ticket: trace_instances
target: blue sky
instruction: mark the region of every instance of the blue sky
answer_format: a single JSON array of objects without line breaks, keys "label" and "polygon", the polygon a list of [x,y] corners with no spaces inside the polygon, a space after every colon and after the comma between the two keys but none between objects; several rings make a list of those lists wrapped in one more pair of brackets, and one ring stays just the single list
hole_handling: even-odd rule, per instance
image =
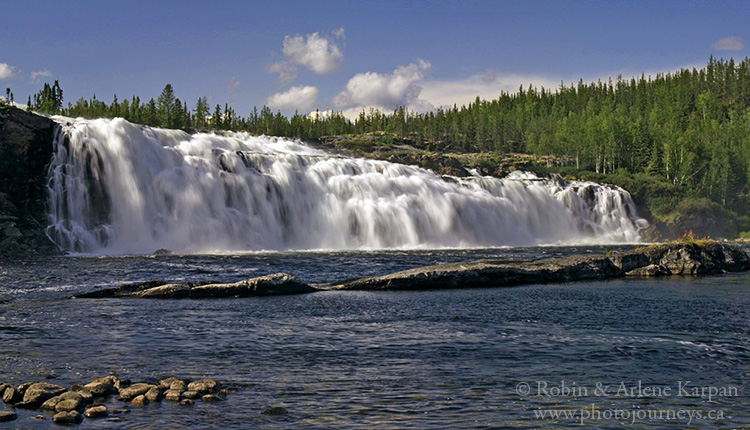
[{"label": "blue sky", "polygon": [[683,67],[703,67],[710,56],[742,59],[750,54],[750,1],[462,1],[219,1],[215,2],[105,1],[26,1],[0,0],[0,87],[10,87],[19,103],[41,88],[44,82],[60,81],[66,103],[95,94],[102,101],[138,95],[142,100],[157,97],[166,83],[172,83],[178,97],[193,107],[198,97],[207,96],[211,105],[230,103],[239,115],[247,115],[253,107],[266,104],[285,113],[332,109],[351,113],[371,106],[389,110],[400,104],[418,110],[470,102],[474,97],[493,98],[502,90],[513,91],[530,83],[553,87],[583,79],[587,81],[678,70]]}]

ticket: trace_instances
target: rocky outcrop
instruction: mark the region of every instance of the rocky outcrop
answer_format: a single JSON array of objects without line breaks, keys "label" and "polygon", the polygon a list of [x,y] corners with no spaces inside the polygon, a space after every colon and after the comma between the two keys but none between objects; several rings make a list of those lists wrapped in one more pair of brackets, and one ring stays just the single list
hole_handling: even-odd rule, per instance
[{"label": "rocky outcrop", "polygon": [[622,276],[648,276],[716,274],[750,269],[750,259],[745,251],[735,245],[717,242],[683,243],[678,242],[638,249],[624,253],[605,256],[578,255],[570,257],[532,261],[498,260],[484,260],[466,263],[445,264],[412,269],[381,276],[363,278],[335,283],[329,288],[348,290],[403,290],[502,287],[524,284],[578,281],[579,280],[612,278]]},{"label": "rocky outcrop", "polygon": [[44,231],[47,224],[46,201],[46,187],[47,167],[51,159],[55,134],[57,125],[50,119],[12,107],[1,107],[0,112],[0,256],[7,258],[19,258],[37,255],[47,255],[57,253],[57,248],[47,237]]},{"label": "rocky outcrop", "polygon": [[287,274],[278,273],[271,275],[254,278],[234,283],[222,283],[206,281],[191,283],[167,283],[163,281],[149,281],[141,283],[124,285],[120,287],[96,291],[75,296],[77,298],[135,297],[140,298],[149,298],[170,299],[189,298],[193,299],[262,296],[301,294],[314,292],[319,290],[306,284]]}]

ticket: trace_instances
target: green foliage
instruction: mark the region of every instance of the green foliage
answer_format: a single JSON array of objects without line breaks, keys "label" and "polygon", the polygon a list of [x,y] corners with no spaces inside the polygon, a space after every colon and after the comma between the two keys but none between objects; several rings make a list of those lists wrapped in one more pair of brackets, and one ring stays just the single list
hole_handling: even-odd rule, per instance
[{"label": "green foliage", "polygon": [[62,112],[63,92],[56,79],[54,83],[51,87],[48,83],[45,83],[41,91],[34,95],[32,103],[30,98],[29,107],[37,111],[48,114],[58,114]]}]

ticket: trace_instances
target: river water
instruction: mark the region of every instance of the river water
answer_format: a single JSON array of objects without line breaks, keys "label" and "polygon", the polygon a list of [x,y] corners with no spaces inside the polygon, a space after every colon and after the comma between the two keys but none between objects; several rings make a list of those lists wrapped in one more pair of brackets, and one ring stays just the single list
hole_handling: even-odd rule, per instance
[{"label": "river water", "polygon": [[[232,281],[279,272],[288,272],[311,284],[358,276],[375,275],[428,264],[490,258],[538,258],[602,252],[616,248],[595,246],[392,251],[266,252],[235,255],[60,257],[18,264],[0,263],[0,381],[18,384],[29,381],[46,381],[67,386],[110,374],[138,381],[173,376],[193,379],[207,377],[234,384],[238,390],[221,403],[183,407],[167,402],[132,408],[129,414],[82,422],[80,429],[184,428],[638,428],[750,428],[750,273],[698,278],[626,279],[488,289],[405,292],[328,291],[301,296],[200,300],[70,299],[71,294],[147,279]],[[0,428],[55,429],[51,421],[31,419],[40,412],[18,410],[19,419]],[[270,416],[259,413],[270,405],[287,408],[288,415]]]}]

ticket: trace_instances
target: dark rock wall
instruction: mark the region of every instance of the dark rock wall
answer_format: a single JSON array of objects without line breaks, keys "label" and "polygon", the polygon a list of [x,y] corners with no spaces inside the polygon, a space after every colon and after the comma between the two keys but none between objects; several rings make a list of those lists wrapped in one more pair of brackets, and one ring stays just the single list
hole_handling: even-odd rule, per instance
[{"label": "dark rock wall", "polygon": [[53,120],[12,107],[2,107],[0,111],[0,256],[8,258],[56,253],[57,249],[43,233],[48,221],[46,208],[47,200],[46,187],[47,171],[52,155],[54,139],[57,127]]}]

